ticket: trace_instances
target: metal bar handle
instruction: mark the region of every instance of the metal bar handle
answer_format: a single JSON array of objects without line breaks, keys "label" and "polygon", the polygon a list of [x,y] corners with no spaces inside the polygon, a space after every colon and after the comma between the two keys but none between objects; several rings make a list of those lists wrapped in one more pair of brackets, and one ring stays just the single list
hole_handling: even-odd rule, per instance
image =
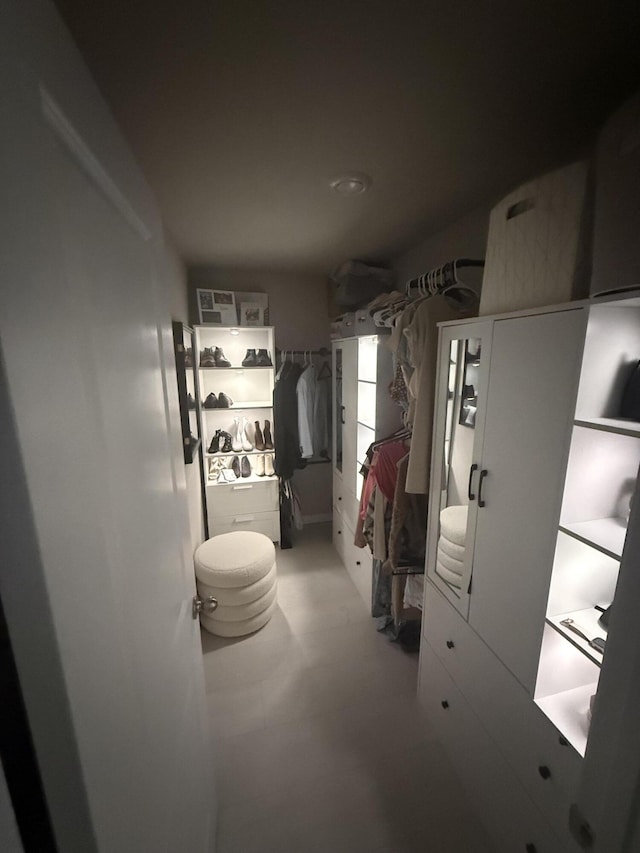
[{"label": "metal bar handle", "polygon": [[478,465],[474,462],[470,467],[469,477],[468,484],[468,496],[469,500],[475,500],[476,496],[471,492],[473,473],[478,469]]},{"label": "metal bar handle", "polygon": [[487,469],[482,469],[480,473],[479,481],[478,486],[478,507],[485,507],[485,502],[482,497],[482,492],[483,482],[488,473]]}]

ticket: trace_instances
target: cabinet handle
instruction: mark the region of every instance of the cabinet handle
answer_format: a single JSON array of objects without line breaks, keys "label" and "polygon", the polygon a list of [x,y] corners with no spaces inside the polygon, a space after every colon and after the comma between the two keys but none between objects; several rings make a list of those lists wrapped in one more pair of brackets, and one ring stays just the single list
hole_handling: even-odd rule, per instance
[{"label": "cabinet handle", "polygon": [[485,507],[485,502],[482,497],[482,491],[483,481],[485,477],[486,477],[488,473],[487,469],[482,469],[480,473],[479,481],[478,486],[478,507]]},{"label": "cabinet handle", "polygon": [[453,641],[449,640],[447,641],[446,642],[446,646],[448,649],[452,649],[455,647],[455,643]]},{"label": "cabinet handle", "polygon": [[252,515],[247,515],[243,516],[239,516],[234,518],[233,523],[240,523],[254,521],[256,518]]},{"label": "cabinet handle", "polygon": [[341,424],[345,425],[345,407],[343,404],[341,407]]},{"label": "cabinet handle", "polygon": [[475,462],[470,467],[468,486],[468,496],[469,500],[475,500],[476,495],[471,492],[473,474],[477,470],[478,466]]},{"label": "cabinet handle", "polygon": [[545,780],[549,779],[552,775],[549,766],[543,765],[538,767],[538,771],[541,777]]},{"label": "cabinet handle", "polygon": [[232,486],[232,490],[248,490],[253,488],[253,486],[249,484],[247,485],[236,485]]},{"label": "cabinet handle", "polygon": [[447,700],[442,700],[441,703],[442,708],[446,710],[447,709],[449,708],[449,704]]}]

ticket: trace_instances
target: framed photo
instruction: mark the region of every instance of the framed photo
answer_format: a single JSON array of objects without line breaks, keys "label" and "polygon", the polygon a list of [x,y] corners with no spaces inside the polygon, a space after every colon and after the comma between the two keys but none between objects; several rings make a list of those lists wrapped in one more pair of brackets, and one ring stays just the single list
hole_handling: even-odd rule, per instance
[{"label": "framed photo", "polygon": [[238,321],[235,297],[235,292],[209,289],[197,289],[197,296],[199,320],[200,324],[208,324],[224,326],[236,326]]},{"label": "framed photo", "polygon": [[264,317],[264,308],[256,303],[241,303],[240,310],[240,322],[241,326],[255,327],[257,326],[265,326]]},{"label": "framed photo", "polygon": [[[239,304],[240,321],[242,325],[245,325],[242,319],[244,306],[258,307],[263,309],[262,313],[263,319],[260,325],[269,325],[269,309],[268,294],[256,292],[236,292],[236,304]],[[252,323],[246,325],[255,325]]]}]

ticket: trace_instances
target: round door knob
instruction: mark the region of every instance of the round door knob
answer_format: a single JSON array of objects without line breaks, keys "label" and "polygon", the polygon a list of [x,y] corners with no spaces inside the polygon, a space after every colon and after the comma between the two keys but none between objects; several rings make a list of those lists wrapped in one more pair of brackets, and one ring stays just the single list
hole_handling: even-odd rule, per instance
[{"label": "round door knob", "polygon": [[441,705],[443,709],[447,709],[449,708],[449,704],[447,700],[442,700],[441,703]]},{"label": "round door knob", "polygon": [[538,771],[543,780],[548,780],[551,776],[551,772],[549,766],[543,765],[538,767]]},{"label": "round door knob", "polygon": [[448,649],[452,649],[455,647],[455,643],[453,641],[449,640],[447,641],[446,642],[446,646]]}]

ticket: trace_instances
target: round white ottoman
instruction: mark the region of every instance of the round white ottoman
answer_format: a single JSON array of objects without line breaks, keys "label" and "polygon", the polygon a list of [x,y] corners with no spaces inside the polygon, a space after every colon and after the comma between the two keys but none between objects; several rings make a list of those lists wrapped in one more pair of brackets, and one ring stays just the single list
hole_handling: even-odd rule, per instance
[{"label": "round white ottoman", "polygon": [[277,606],[275,546],[268,537],[254,531],[236,531],[212,537],[197,548],[194,559],[198,593],[201,598],[212,596],[218,600],[219,605],[212,615],[200,614],[201,626],[215,635],[226,637],[236,637],[255,632],[268,622]]}]

